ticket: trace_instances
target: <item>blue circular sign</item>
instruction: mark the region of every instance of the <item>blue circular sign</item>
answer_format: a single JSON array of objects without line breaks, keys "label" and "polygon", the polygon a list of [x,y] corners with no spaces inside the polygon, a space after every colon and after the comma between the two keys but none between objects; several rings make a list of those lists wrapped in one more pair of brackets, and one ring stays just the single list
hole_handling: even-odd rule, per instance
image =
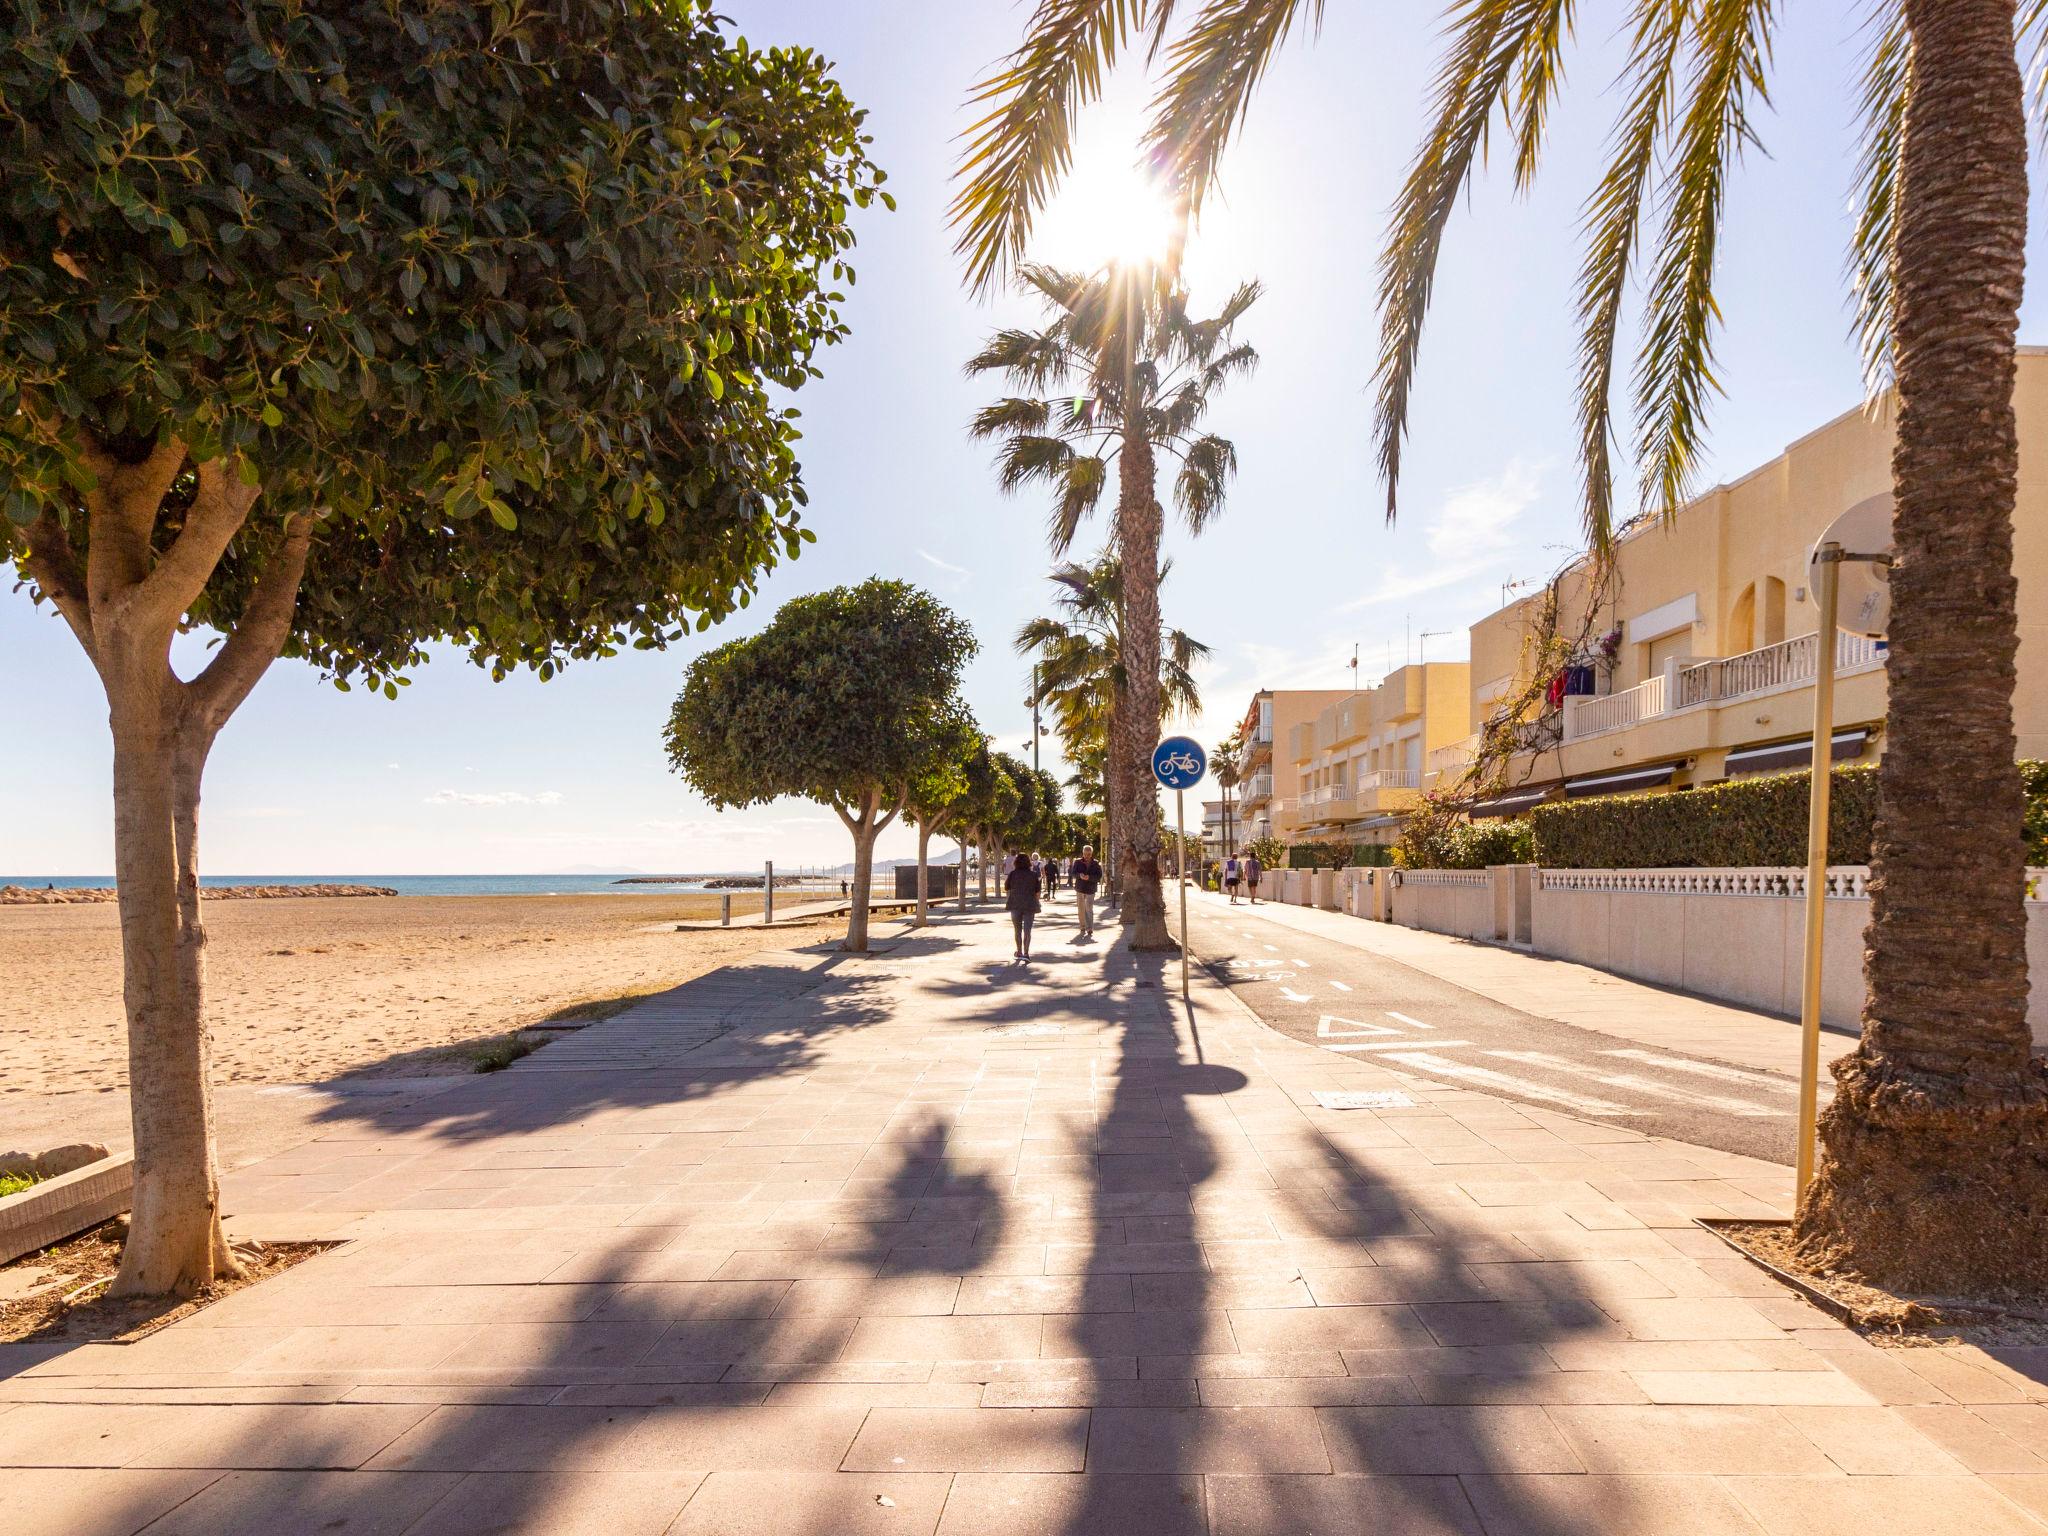
[{"label": "blue circular sign", "polygon": [[1206,755],[1202,745],[1189,736],[1173,736],[1159,742],[1152,755],[1152,769],[1159,782],[1168,789],[1183,790],[1193,787],[1200,782],[1206,771]]}]

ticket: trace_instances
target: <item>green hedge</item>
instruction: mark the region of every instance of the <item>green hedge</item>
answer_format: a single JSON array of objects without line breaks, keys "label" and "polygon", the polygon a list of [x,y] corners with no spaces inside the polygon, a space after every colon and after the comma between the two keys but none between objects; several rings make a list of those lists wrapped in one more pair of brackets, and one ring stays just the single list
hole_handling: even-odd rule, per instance
[{"label": "green hedge", "polygon": [[1293,869],[1330,869],[1353,866],[1385,866],[1391,862],[1391,848],[1373,844],[1352,844],[1337,842],[1312,842],[1288,845],[1286,866]]},{"label": "green hedge", "polygon": [[1404,867],[1469,870],[1499,865],[1535,862],[1531,825],[1526,819],[1492,819],[1470,822],[1438,818],[1411,822],[1400,848]]},{"label": "green hedge", "polygon": [[[1678,792],[1603,797],[1538,807],[1532,812],[1535,863],[1557,868],[1619,868],[1797,866],[1805,864],[1810,775],[1804,771],[1731,781]],[[1830,800],[1829,863],[1853,865],[1868,864],[1877,805],[1877,770],[1874,764],[1834,768]],[[2019,764],[2028,793],[2027,835],[2030,864],[2048,860],[2048,763],[2032,761]]]}]

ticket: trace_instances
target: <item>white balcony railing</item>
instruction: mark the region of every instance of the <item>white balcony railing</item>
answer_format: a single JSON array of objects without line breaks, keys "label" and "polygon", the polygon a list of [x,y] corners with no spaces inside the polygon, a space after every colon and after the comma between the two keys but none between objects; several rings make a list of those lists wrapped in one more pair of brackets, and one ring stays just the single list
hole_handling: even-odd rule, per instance
[{"label": "white balcony railing", "polygon": [[1241,798],[1248,801],[1268,800],[1272,795],[1273,781],[1270,773],[1259,773],[1244,782],[1241,792]]},{"label": "white balcony railing", "polygon": [[[1603,697],[1567,697],[1563,704],[1563,740],[1568,743],[1628,728],[1643,721],[1682,710],[1810,685],[1816,675],[1817,635],[1806,635],[1734,656],[1685,665],[1669,664],[1667,671],[1625,691]],[[1838,632],[1836,639],[1836,672],[1855,673],[1882,665],[1886,654],[1878,641]]]},{"label": "white balcony railing", "polygon": [[1476,759],[1480,738],[1476,733],[1458,742],[1429,751],[1425,761],[1426,772],[1430,775],[1451,774],[1460,773]]},{"label": "white balcony railing", "polygon": [[1416,789],[1420,787],[1421,774],[1413,770],[1383,770],[1359,775],[1356,788],[1359,793],[1375,790],[1392,789]]},{"label": "white balcony railing", "polygon": [[1571,696],[1564,699],[1563,739],[1568,742],[1627,728],[1644,720],[1667,712],[1667,677],[1659,675],[1622,692],[1600,697]]},{"label": "white balcony railing", "polygon": [[[1807,635],[1733,656],[1683,668],[1677,674],[1677,695],[1670,707],[1685,708],[1700,704],[1725,701],[1811,683],[1816,675],[1817,635]],[[1881,664],[1885,653],[1875,640],[1838,631],[1836,650],[1837,672],[1861,670]]]}]

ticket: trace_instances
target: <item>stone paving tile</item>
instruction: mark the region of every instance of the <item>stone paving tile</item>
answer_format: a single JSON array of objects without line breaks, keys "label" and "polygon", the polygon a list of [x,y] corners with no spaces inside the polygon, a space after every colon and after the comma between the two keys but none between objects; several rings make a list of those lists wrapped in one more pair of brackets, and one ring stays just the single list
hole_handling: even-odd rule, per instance
[{"label": "stone paving tile", "polygon": [[65,1469],[13,1469],[0,1479],[0,1529],[12,1536],[129,1536],[160,1515],[187,1500],[221,1475],[211,1470],[160,1470],[132,1471]]},{"label": "stone paving tile", "polygon": [[[704,1479],[700,1472],[650,1472],[477,1473],[461,1476],[420,1522],[406,1529],[406,1536],[593,1536],[662,1536]],[[421,1480],[448,1474],[392,1474]]]},{"label": "stone paving tile", "polygon": [[715,1472],[701,1483],[668,1536],[788,1536],[792,1533],[817,1532],[843,1536],[928,1536],[936,1529],[953,1479],[948,1474],[879,1474],[863,1472],[790,1473]]},{"label": "stone paving tile", "polygon": [[933,1318],[864,1318],[854,1325],[843,1352],[846,1359],[917,1360],[967,1360],[991,1358],[1026,1358],[1038,1355],[1043,1321],[1036,1315],[1014,1316],[984,1316]]},{"label": "stone paving tile", "polygon": [[1547,1409],[1551,1419],[1590,1471],[1620,1473],[1651,1469],[1669,1473],[1809,1475],[1835,1472],[1835,1466],[1785,1418],[1770,1408],[1727,1406],[1611,1406],[1561,1406]]},{"label": "stone paving tile", "polygon": [[954,1479],[939,1528],[941,1536],[1052,1536],[1079,1531],[1142,1532],[1147,1536],[1207,1536],[1209,1529],[1202,1478],[1184,1476],[963,1473]]},{"label": "stone paving tile", "polygon": [[1331,1466],[1313,1408],[1262,1406],[1254,1408],[1218,1407],[1180,1408],[1096,1408],[1088,1446],[1088,1470],[1112,1473],[1237,1472],[1327,1472]]},{"label": "stone paving tile", "polygon": [[1759,1525],[1717,1480],[1705,1476],[1597,1475],[1469,1476],[1460,1479],[1487,1536],[1563,1536],[1567,1533],[1596,1533],[1600,1536],[1759,1536]]},{"label": "stone paving tile", "polygon": [[1875,1398],[1849,1378],[1831,1371],[1660,1371],[1640,1370],[1630,1373],[1651,1402],[1667,1404],[1745,1404],[1771,1406],[1807,1406],[1830,1405],[1849,1407],[1875,1405]]},{"label": "stone paving tile", "polygon": [[2048,1460],[2007,1435],[1981,1415],[1962,1405],[1907,1405],[1893,1409],[1899,1418],[1961,1462],[1969,1471],[1980,1474],[2048,1474]]},{"label": "stone paving tile", "polygon": [[1540,1406],[1392,1406],[1331,1407],[1318,1410],[1332,1465],[1336,1471],[1389,1475],[1418,1474],[1579,1472],[1583,1465]]},{"label": "stone paving tile", "polygon": [[2043,1527],[1981,1480],[1962,1477],[1808,1478],[1730,1476],[1721,1482],[1771,1536],[1953,1536],[1962,1531],[1974,1536],[2040,1536]]},{"label": "stone paving tile", "polygon": [[80,1404],[25,1404],[9,1411],[5,1435],[0,1437],[0,1465],[15,1467],[122,1467],[187,1423],[186,1411],[171,1406],[99,1406]]},{"label": "stone paving tile", "polygon": [[1456,1479],[1448,1477],[1400,1476],[1267,1476],[1215,1476],[1207,1479],[1214,1536],[1323,1536],[1327,1533],[1398,1532],[1402,1536],[1486,1536]]},{"label": "stone paving tile", "polygon": [[416,1523],[454,1490],[460,1480],[447,1474],[371,1473],[347,1471],[251,1471],[228,1472],[145,1528],[149,1536],[275,1536],[281,1532],[345,1530],[352,1536],[395,1536],[414,1529]]},{"label": "stone paving tile", "polygon": [[422,1405],[303,1405],[285,1415],[264,1407],[221,1407],[187,1410],[178,1429],[156,1440],[127,1464],[135,1466],[297,1470],[350,1469],[360,1467],[435,1410]]},{"label": "stone paving tile", "polygon": [[869,1413],[842,1465],[849,1472],[1079,1472],[1083,1469],[1089,1442],[1090,1410],[1017,1408],[956,1410],[878,1408]]}]

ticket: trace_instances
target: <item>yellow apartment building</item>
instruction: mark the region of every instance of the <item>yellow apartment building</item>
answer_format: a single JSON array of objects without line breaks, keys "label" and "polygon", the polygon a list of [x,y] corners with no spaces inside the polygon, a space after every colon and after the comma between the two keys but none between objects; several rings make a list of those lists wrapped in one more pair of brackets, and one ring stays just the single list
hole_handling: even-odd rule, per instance
[{"label": "yellow apartment building", "polygon": [[1292,759],[1276,763],[1276,757],[1282,757],[1296,727],[1313,721],[1326,706],[1351,696],[1350,690],[1261,690],[1252,698],[1240,726],[1242,746],[1239,762],[1235,840],[1239,848],[1260,837],[1273,836],[1288,842],[1300,838],[1300,826],[1293,813]]},{"label": "yellow apartment building", "polygon": [[[1546,624],[1546,593],[1534,593],[1480,620],[1470,631],[1470,712],[1476,726],[1523,702],[1504,790],[1475,807],[1474,815],[1515,814],[1544,799],[1694,786],[1740,775],[1809,765],[1818,614],[1809,590],[1808,552],[1838,514],[1889,490],[1894,425],[1889,410],[1852,410],[1795,442],[1773,461],[1692,501],[1671,522],[1649,521],[1618,540],[1615,568],[1602,592],[1590,593],[1591,566],[1579,561],[1556,578],[1556,636],[1576,644],[1547,678],[1530,677]],[[2015,547],[2021,641],[2015,708],[2020,756],[2048,756],[2048,348],[2021,348],[2016,392],[2021,457]],[[1884,748],[1886,693],[1883,643],[1838,634],[1833,761],[1874,761]],[[1443,748],[1425,765],[1446,775],[1463,772],[1475,738]]]},{"label": "yellow apartment building", "polygon": [[1384,844],[1394,842],[1404,819],[1429,785],[1430,756],[1465,739],[1472,732],[1470,670],[1465,662],[1437,662],[1401,666],[1374,687],[1342,696],[1290,731],[1286,753],[1291,769],[1283,813],[1298,837]]}]

